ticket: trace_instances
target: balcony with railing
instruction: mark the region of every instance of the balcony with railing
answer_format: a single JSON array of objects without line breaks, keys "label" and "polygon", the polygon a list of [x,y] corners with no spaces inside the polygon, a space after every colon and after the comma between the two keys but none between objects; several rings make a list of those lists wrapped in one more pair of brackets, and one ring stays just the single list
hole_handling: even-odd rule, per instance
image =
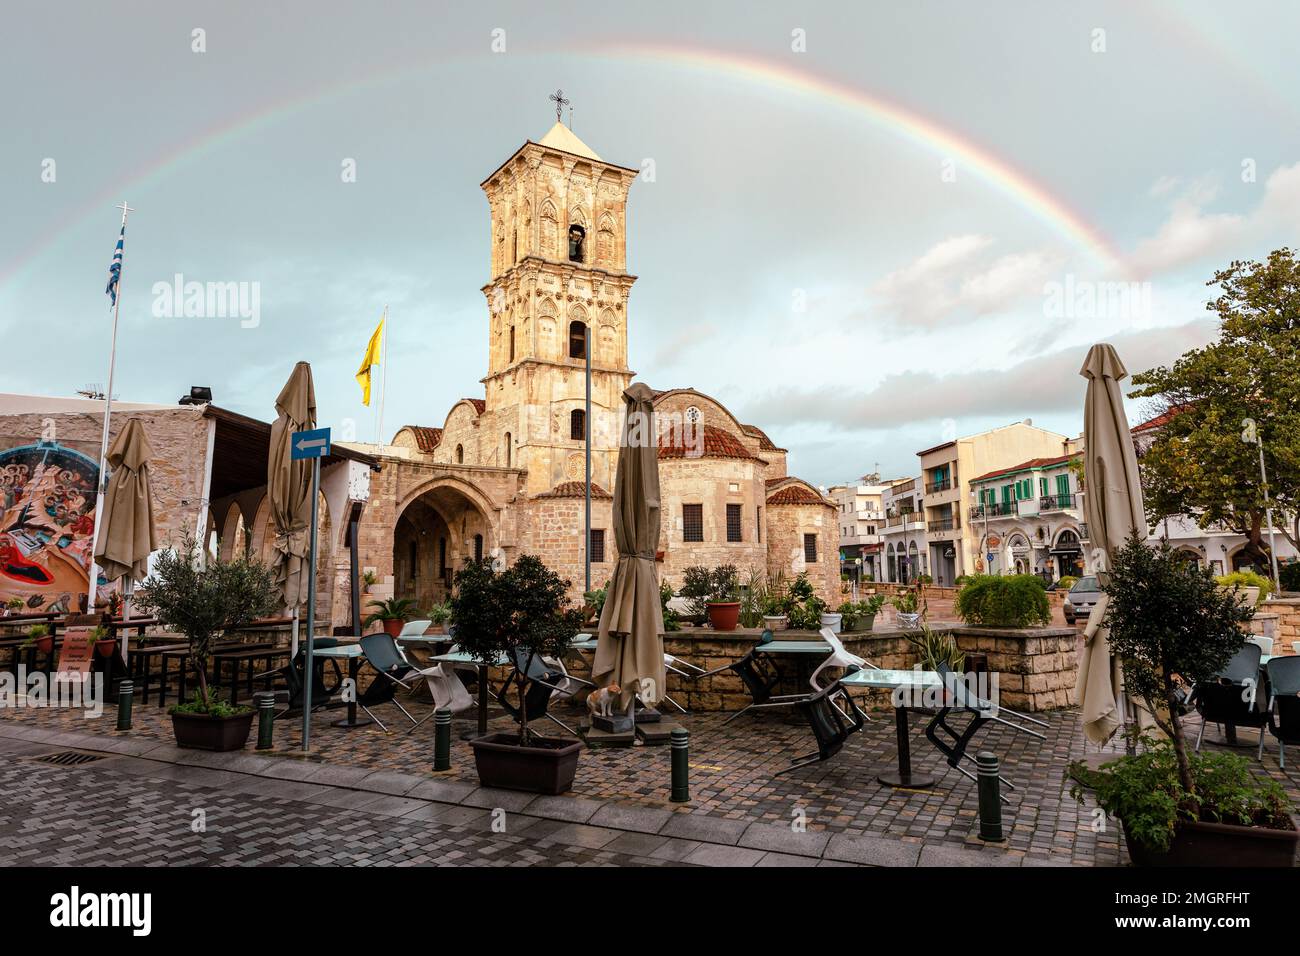
[{"label": "balcony with railing", "polygon": [[955,530],[960,527],[959,520],[955,517],[946,517],[928,521],[927,526],[928,530],[932,532],[938,532]]},{"label": "balcony with railing", "polygon": [[913,511],[900,511],[902,512],[890,513],[886,516],[885,521],[886,527],[890,528],[903,526],[909,523],[918,522],[922,520],[919,512]]},{"label": "balcony with railing", "polygon": [[1059,493],[1040,497],[1039,502],[1039,512],[1045,512],[1072,509],[1076,507],[1076,495],[1069,493]]},{"label": "balcony with railing", "polygon": [[953,483],[951,478],[945,478],[935,481],[925,483],[925,491],[928,495],[946,491],[953,488]]},{"label": "balcony with railing", "polygon": [[976,504],[972,506],[971,515],[974,520],[984,520],[1005,517],[1013,517],[1021,513],[1019,507],[1024,502],[1010,501],[1008,502],[995,502],[983,504]]}]

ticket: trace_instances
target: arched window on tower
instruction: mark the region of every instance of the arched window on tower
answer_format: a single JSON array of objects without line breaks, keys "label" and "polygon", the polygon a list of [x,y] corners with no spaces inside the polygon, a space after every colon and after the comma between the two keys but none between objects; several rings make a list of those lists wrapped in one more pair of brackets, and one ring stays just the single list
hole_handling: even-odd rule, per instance
[{"label": "arched window on tower", "polygon": [[571,425],[570,432],[572,440],[584,440],[586,436],[586,415],[584,409],[575,409],[571,411],[570,421]]},{"label": "arched window on tower", "polygon": [[575,320],[570,323],[569,330],[569,357],[584,360],[587,356],[586,340],[587,336],[587,327],[584,322]]},{"label": "arched window on tower", "polygon": [[510,432],[506,432],[504,437],[505,455],[504,462],[506,467],[511,467],[512,459],[512,437]]},{"label": "arched window on tower", "polygon": [[585,230],[583,226],[576,224],[569,226],[568,237],[568,244],[569,250],[568,257],[570,261],[581,263],[585,261],[584,253],[585,237]]},{"label": "arched window on tower", "polygon": [[463,445],[457,444],[455,451],[455,459],[457,464],[463,464],[464,460],[464,452]]}]

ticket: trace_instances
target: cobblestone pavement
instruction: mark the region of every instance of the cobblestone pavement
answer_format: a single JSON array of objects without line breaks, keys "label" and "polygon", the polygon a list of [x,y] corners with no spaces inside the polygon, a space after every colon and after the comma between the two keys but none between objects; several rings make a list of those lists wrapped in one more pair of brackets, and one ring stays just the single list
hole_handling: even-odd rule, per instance
[{"label": "cobblestone pavement", "polygon": [[[778,712],[744,716],[723,728],[724,714],[698,714],[680,718],[691,731],[691,803],[683,805],[668,802],[669,762],[667,747],[584,749],[571,798],[541,798],[586,808],[584,822],[603,806],[601,813],[640,812],[672,817],[680,834],[708,833],[735,844],[750,823],[787,832],[797,820],[812,834],[891,838],[912,846],[970,850],[982,857],[1008,856],[1038,863],[1121,865],[1127,861],[1118,828],[1094,829],[1092,803],[1080,805],[1068,795],[1068,761],[1086,755],[1077,712],[1068,710],[1048,714],[1047,740],[1041,742],[992,723],[981,732],[973,749],[993,751],[1001,758],[1003,775],[1015,785],[1002,812],[1008,842],[996,851],[978,838],[978,798],[972,782],[948,768],[921,734],[926,716],[914,714],[912,736],[913,769],[937,777],[937,785],[927,790],[894,790],[877,782],[877,774],[896,765],[897,755],[892,712],[880,713],[831,760],[776,777],[792,755],[809,750],[812,742],[805,725]],[[318,716],[313,724],[313,753],[307,761],[299,755],[300,723],[294,720],[276,724],[275,762],[296,778],[302,768],[412,775],[456,787],[457,800],[478,788],[472,752],[464,740],[475,728],[469,714],[454,721],[452,771],[432,774],[432,720],[408,736],[406,720],[390,705],[378,710],[391,729],[386,733],[374,725],[352,731],[331,726],[338,713]],[[0,714],[0,740],[8,727],[42,727],[159,745],[173,742],[170,720],[156,707],[136,707],[133,730],[125,736],[114,733],[115,715],[111,706],[99,719],[85,720],[76,712],[13,708]],[[1259,774],[1278,780],[1296,798],[1300,798],[1300,769],[1278,767],[1276,747],[1268,747],[1263,763],[1251,761]],[[521,809],[531,797],[502,797],[508,809]],[[490,729],[507,730],[510,719],[495,711]],[[405,704],[418,717],[428,714],[428,705],[413,699]],[[573,708],[556,711],[572,726],[581,716]]]}]

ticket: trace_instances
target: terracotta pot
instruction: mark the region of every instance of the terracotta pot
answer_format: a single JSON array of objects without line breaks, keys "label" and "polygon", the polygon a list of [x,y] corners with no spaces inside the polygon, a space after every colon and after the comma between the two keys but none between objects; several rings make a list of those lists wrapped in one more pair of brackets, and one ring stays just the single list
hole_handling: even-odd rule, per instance
[{"label": "terracotta pot", "polygon": [[390,636],[396,638],[401,632],[406,622],[400,619],[390,619],[381,621],[383,631]]},{"label": "terracotta pot", "polygon": [[533,746],[520,746],[514,733],[493,733],[470,741],[480,782],[484,786],[556,795],[569,791],[572,787],[582,743],[564,738],[535,737]]},{"label": "terracotta pot", "polygon": [[52,653],[54,645],[54,640],[53,636],[46,636],[35,639],[35,646],[38,651],[43,654],[48,654]]},{"label": "terracotta pot", "polygon": [[116,650],[116,639],[103,639],[95,642],[95,651],[97,655],[103,658],[110,658]]},{"label": "terracotta pot", "polygon": [[706,606],[709,622],[713,629],[719,631],[734,631],[738,625],[740,602],[708,602]]},{"label": "terracotta pot", "polygon": [[247,712],[229,717],[214,717],[203,714],[190,714],[172,713],[174,734],[178,747],[223,752],[243,749],[250,733],[254,713],[251,709]]},{"label": "terracotta pot", "polygon": [[1125,838],[1131,860],[1137,866],[1162,867],[1291,867],[1295,865],[1296,850],[1300,832],[1294,829],[1281,830],[1206,822],[1178,823],[1168,851],[1151,850],[1134,841],[1125,826]]}]

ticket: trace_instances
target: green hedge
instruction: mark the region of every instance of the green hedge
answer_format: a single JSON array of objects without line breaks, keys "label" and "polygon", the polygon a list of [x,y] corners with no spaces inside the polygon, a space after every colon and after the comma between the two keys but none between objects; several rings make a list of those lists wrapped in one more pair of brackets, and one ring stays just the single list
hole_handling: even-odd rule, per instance
[{"label": "green hedge", "polygon": [[990,627],[1027,627],[1049,624],[1051,619],[1048,599],[1040,579],[1034,575],[973,575],[957,594],[956,611],[967,624]]}]

